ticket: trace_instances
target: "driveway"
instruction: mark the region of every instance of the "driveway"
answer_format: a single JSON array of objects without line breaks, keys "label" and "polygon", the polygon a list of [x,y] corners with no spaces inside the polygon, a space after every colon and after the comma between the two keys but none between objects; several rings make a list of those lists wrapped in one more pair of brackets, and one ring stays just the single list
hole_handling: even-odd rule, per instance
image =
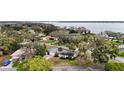
[{"label": "driveway", "polygon": [[47,59],[53,58],[53,56],[51,55],[45,55],[44,58]]},{"label": "driveway", "polygon": [[9,65],[0,67],[0,71],[16,71],[16,69],[12,67],[12,61]]},{"label": "driveway", "polygon": [[124,63],[124,58],[120,57],[117,57],[114,59],[120,62]]}]

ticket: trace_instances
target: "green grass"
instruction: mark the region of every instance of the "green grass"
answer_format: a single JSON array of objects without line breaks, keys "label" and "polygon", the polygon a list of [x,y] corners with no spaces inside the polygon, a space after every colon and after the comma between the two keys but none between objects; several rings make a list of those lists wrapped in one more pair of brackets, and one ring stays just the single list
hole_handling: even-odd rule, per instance
[{"label": "green grass", "polygon": [[53,57],[55,58],[49,59],[51,63],[52,62],[54,66],[78,66],[79,64],[74,60],[65,59],[61,59],[57,57]]},{"label": "green grass", "polygon": [[47,43],[51,43],[51,44],[56,42],[56,40],[49,40],[45,42]]},{"label": "green grass", "polygon": [[107,42],[108,44],[119,45],[123,43],[121,43],[116,41],[108,40]]},{"label": "green grass", "polygon": [[120,57],[124,57],[124,51],[120,51],[119,53],[118,51],[118,56]]},{"label": "green grass", "polygon": [[111,59],[107,62],[110,63],[118,63],[120,61],[113,60]]}]

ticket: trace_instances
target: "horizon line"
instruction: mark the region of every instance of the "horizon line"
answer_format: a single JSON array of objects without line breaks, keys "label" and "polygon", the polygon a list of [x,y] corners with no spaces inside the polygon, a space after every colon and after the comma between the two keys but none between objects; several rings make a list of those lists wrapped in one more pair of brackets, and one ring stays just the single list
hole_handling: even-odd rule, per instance
[{"label": "horizon line", "polygon": [[36,23],[46,22],[50,22],[63,23],[124,23],[124,21],[0,21],[0,23],[23,23],[21,22],[33,23],[31,22]]}]

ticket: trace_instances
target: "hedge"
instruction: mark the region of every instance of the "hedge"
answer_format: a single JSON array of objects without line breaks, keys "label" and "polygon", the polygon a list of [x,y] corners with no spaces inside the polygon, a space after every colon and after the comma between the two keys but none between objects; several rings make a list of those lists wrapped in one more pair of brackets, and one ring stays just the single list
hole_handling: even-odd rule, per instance
[{"label": "hedge", "polygon": [[105,70],[108,71],[124,71],[124,63],[106,63],[105,66]]}]

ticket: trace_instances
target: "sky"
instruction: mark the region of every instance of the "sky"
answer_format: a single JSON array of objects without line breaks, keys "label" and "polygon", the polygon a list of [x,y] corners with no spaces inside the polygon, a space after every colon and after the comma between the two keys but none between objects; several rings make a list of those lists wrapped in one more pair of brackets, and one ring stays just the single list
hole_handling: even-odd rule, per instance
[{"label": "sky", "polygon": [[80,23],[76,22],[44,22],[47,23],[53,24],[57,26],[64,27],[66,26],[69,27],[73,26],[78,27],[85,27],[90,30],[91,30],[91,32],[97,33],[102,32],[107,30],[115,32],[120,32],[124,33],[124,23],[100,23],[102,22],[98,23],[91,23],[87,22],[89,23],[81,22],[83,23],[79,22]]}]

